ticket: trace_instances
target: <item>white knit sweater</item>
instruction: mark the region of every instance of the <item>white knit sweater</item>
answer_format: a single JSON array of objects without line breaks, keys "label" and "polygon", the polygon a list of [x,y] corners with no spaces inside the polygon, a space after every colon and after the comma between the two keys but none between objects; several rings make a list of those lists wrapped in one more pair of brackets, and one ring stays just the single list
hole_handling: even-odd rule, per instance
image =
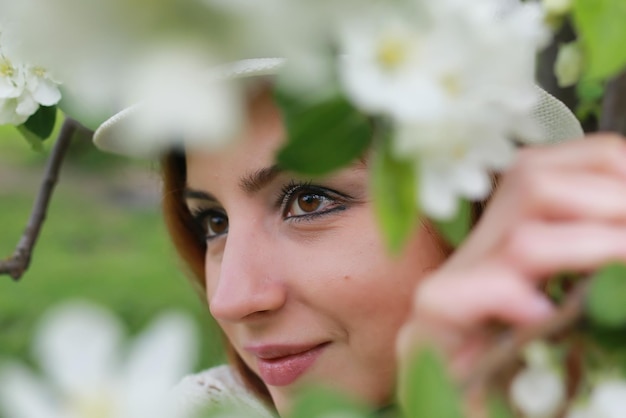
[{"label": "white knit sweater", "polygon": [[212,368],[197,374],[185,377],[180,383],[173,388],[171,395],[170,404],[174,412],[170,415],[174,418],[190,418],[206,408],[234,405],[248,410],[255,418],[275,418],[276,416],[263,402],[244,386],[238,375],[229,366],[225,365]]}]

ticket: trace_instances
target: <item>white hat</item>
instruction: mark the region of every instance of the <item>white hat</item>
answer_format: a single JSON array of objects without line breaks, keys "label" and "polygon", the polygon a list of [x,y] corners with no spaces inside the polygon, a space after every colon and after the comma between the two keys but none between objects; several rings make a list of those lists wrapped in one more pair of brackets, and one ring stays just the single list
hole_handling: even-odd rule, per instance
[{"label": "white hat", "polygon": [[[539,87],[537,87],[539,99],[531,114],[532,118],[539,129],[540,143],[549,144],[582,137],[584,133],[578,120],[565,104]],[[114,115],[99,126],[96,131],[93,138],[95,145],[101,150],[117,154],[134,157],[149,158],[155,157],[155,153],[162,151],[154,148],[145,149],[135,146],[136,142],[127,133],[132,131],[127,128],[133,117],[141,109],[141,103],[125,109]],[[217,72],[219,77],[230,79],[275,75],[284,64],[285,60],[281,58],[261,58],[240,61],[218,68]]]}]

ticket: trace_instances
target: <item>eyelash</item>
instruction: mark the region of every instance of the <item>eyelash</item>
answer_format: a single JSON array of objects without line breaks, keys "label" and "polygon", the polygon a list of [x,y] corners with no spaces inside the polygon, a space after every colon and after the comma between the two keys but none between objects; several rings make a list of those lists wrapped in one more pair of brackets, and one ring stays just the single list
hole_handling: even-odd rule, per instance
[{"label": "eyelash", "polygon": [[208,242],[221,236],[223,234],[218,234],[211,236],[208,235],[208,228],[206,224],[210,218],[210,217],[218,215],[228,219],[227,215],[221,211],[214,209],[209,209],[196,208],[189,210],[196,225],[199,229],[200,238],[207,242]]},{"label": "eyelash", "polygon": [[[282,187],[276,198],[275,207],[281,210],[282,215],[285,220],[293,222],[300,222],[310,220],[324,216],[336,211],[346,210],[346,204],[350,201],[350,197],[334,190],[318,186],[312,185],[310,181],[304,182],[298,182],[293,180]],[[328,200],[330,207],[319,211],[298,215],[286,216],[294,203],[294,199],[305,194],[315,195]],[[227,221],[228,217],[224,212],[213,208],[209,209],[193,208],[190,212],[196,224],[200,229],[200,235],[203,235],[205,241],[208,242],[221,236],[226,233],[217,233],[214,235],[209,235],[207,223],[212,216],[223,216]]]},{"label": "eyelash", "polygon": [[[310,181],[302,182],[292,180],[283,186],[276,200],[276,207],[281,209],[283,217],[287,220],[297,222],[311,220],[331,213],[340,210],[346,210],[346,204],[350,199],[350,197],[331,189],[313,185]],[[287,217],[288,212],[294,203],[294,198],[305,194],[309,194],[321,197],[330,201],[330,208],[301,215],[294,215]]]}]

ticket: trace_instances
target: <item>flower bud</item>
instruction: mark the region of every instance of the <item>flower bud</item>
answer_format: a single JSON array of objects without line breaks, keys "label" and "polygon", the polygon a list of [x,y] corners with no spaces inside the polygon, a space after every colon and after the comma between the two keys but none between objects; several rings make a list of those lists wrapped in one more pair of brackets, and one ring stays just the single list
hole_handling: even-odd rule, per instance
[{"label": "flower bud", "polygon": [[560,46],[555,63],[554,70],[558,83],[559,87],[568,87],[573,85],[578,82],[582,74],[584,61],[583,55],[579,45],[577,42],[571,42]]},{"label": "flower bud", "polygon": [[510,388],[510,397],[512,402],[522,413],[524,417],[531,418],[545,418],[552,417],[559,409],[565,399],[565,386],[562,377],[553,369],[546,367],[529,367],[519,372],[515,377]]},{"label": "flower bud", "polygon": [[572,2],[571,0],[543,0],[543,6],[548,16],[561,16],[567,14],[571,10]]},{"label": "flower bud", "polygon": [[589,407],[592,412],[592,416],[606,418],[623,418],[626,413],[626,381],[622,380],[614,379],[601,382],[594,388],[590,398]]}]

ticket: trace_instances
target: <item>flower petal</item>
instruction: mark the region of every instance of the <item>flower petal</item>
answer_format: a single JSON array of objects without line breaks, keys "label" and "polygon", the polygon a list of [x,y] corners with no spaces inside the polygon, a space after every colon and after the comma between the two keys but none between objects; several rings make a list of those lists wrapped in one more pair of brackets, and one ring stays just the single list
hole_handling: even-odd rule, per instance
[{"label": "flower petal", "polygon": [[8,124],[15,125],[20,125],[25,122],[28,118],[28,116],[19,115],[16,111],[16,108],[18,104],[17,99],[13,98],[10,99],[0,100],[0,125]]},{"label": "flower petal", "polygon": [[598,418],[598,416],[593,414],[592,410],[586,406],[574,406],[573,408],[568,411],[566,416],[564,417],[567,418]]},{"label": "flower petal", "polygon": [[599,383],[593,390],[590,400],[590,407],[597,416],[604,418],[620,418],[624,417],[624,411],[626,411],[626,381],[614,379]]},{"label": "flower petal", "polygon": [[15,111],[18,115],[23,116],[28,118],[36,112],[39,106],[39,104],[35,101],[31,95],[26,92],[17,99],[17,106]]},{"label": "flower petal", "polygon": [[533,417],[549,417],[556,413],[565,399],[565,385],[562,377],[557,373],[549,368],[528,367],[517,374],[512,383],[510,389],[510,395],[514,404],[523,412],[524,416]]},{"label": "flower petal", "polygon": [[0,409],[5,417],[16,418],[65,418],[51,391],[25,367],[16,363],[4,364],[0,372]]},{"label": "flower petal", "polygon": [[457,164],[453,169],[454,173],[453,175],[455,185],[460,194],[472,200],[480,200],[486,198],[491,188],[491,179],[486,169],[477,165],[466,162],[464,163],[458,162]]},{"label": "flower petal", "polygon": [[138,336],[130,350],[128,361],[124,369],[121,381],[124,386],[121,395],[125,400],[123,416],[128,418],[139,417],[153,417],[160,416],[162,406],[154,399],[159,399],[165,394],[185,375],[191,371],[197,357],[197,332],[194,324],[188,316],[180,313],[168,313],[161,316],[154,321],[148,329]]},{"label": "flower petal", "polygon": [[92,392],[105,386],[113,370],[117,366],[118,356],[121,345],[123,330],[121,323],[107,311],[89,302],[83,301],[72,301],[57,307],[46,315],[40,325],[34,341],[34,354],[43,369],[66,394],[78,395]]},{"label": "flower petal", "polygon": [[57,104],[61,98],[61,94],[56,83],[51,80],[43,78],[39,78],[35,90],[32,90],[32,95],[35,101],[40,104],[44,106],[51,106]]},{"label": "flower petal", "polygon": [[449,219],[453,217],[457,211],[458,207],[457,197],[453,188],[446,174],[440,170],[429,169],[426,164],[423,164],[419,181],[419,188],[418,193],[421,206],[426,214],[436,219]]},{"label": "flower petal", "polygon": [[505,138],[491,138],[493,139],[482,141],[476,148],[476,152],[480,154],[480,158],[487,166],[496,170],[502,170],[510,166],[516,155],[517,149],[512,142]]},{"label": "flower petal", "polygon": [[7,98],[11,98],[18,97],[21,93],[21,89],[15,85],[10,78],[6,77],[0,77],[0,98],[6,99]]}]

